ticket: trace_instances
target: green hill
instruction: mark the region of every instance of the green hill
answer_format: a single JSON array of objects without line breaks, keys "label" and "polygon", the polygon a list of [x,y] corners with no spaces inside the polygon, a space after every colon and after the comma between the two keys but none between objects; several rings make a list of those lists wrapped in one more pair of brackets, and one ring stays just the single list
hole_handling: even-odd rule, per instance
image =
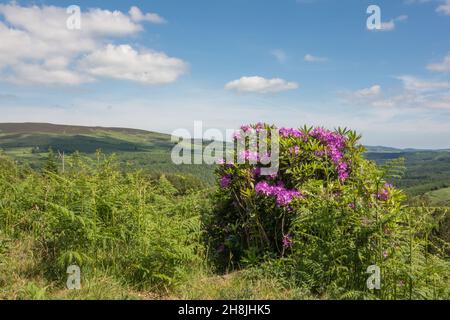
[{"label": "green hill", "polygon": [[209,183],[213,183],[213,170],[210,166],[202,165],[174,165],[170,158],[170,152],[174,146],[170,135],[142,130],[122,128],[93,127],[81,126],[57,125],[45,123],[0,123],[0,150],[13,157],[18,161],[27,163],[34,168],[41,168],[47,158],[49,148],[62,153],[69,154],[78,151],[93,156],[98,149],[107,154],[116,154],[122,164],[142,168],[152,173],[190,174],[196,176]]},{"label": "green hill", "polygon": [[366,153],[367,158],[376,162],[382,164],[389,160],[401,158],[405,158],[406,172],[402,179],[393,182],[398,186],[406,190],[409,195],[420,195],[433,190],[450,187],[450,152],[437,150],[435,151],[431,150],[421,151],[414,151],[380,152],[381,153],[371,152]]}]

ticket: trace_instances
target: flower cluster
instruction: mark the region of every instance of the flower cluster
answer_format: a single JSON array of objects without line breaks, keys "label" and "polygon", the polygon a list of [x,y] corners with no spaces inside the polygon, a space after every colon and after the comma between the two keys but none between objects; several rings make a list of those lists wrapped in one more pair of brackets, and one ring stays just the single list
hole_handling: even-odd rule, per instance
[{"label": "flower cluster", "polygon": [[294,137],[299,138],[304,136],[303,132],[300,131],[300,130],[292,128],[282,128],[278,130],[280,131],[279,132],[280,136],[285,137]]},{"label": "flower cluster", "polygon": [[239,155],[239,159],[242,160],[246,160],[250,161],[255,162],[259,160],[259,156],[257,152],[255,151],[247,150],[243,150]]},{"label": "flower cluster", "polygon": [[392,184],[386,183],[382,189],[378,192],[377,197],[378,200],[385,201],[389,200],[390,196],[390,191],[393,187]]},{"label": "flower cluster", "polygon": [[[313,137],[317,139],[327,146],[327,151],[326,153],[331,159],[336,166],[338,176],[341,181],[345,181],[349,177],[348,170],[348,164],[343,159],[343,152],[346,144],[346,140],[344,136],[338,133],[327,130],[319,127],[314,129],[310,134]],[[320,155],[317,152],[316,155]]]},{"label": "flower cluster", "polygon": [[286,207],[291,203],[294,198],[303,198],[302,193],[296,190],[289,190],[284,187],[283,183],[279,182],[278,184],[273,186],[268,184],[265,180],[260,182],[255,185],[255,191],[260,194],[267,196],[272,196],[276,197],[276,202],[278,206],[282,207]]},{"label": "flower cluster", "polygon": [[231,175],[224,175],[220,180],[220,184],[221,188],[227,188],[231,183]]},{"label": "flower cluster", "polygon": [[293,243],[292,236],[289,234],[283,236],[282,245],[283,243],[283,248],[286,249],[292,247]]}]

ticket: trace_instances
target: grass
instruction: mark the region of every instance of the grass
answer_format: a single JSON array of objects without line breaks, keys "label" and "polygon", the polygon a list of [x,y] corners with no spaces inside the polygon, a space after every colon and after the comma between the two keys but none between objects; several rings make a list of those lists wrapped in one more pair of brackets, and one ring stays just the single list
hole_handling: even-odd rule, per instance
[{"label": "grass", "polygon": [[432,205],[437,206],[443,206],[450,207],[450,187],[448,188],[444,188],[437,190],[429,192],[426,194],[429,198],[431,202]]}]

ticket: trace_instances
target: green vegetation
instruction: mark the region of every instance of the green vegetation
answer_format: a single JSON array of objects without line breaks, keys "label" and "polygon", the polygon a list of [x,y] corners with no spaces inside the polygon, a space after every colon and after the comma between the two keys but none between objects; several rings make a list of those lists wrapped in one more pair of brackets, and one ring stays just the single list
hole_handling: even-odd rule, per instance
[{"label": "green vegetation", "polygon": [[[205,166],[178,167],[170,164],[168,152],[173,144],[166,135],[133,130],[41,125],[0,125],[0,192],[0,299],[344,299],[448,299],[450,291],[449,279],[449,215],[443,206],[448,205],[448,190],[436,190],[408,201],[402,191],[385,183],[398,178],[398,168],[391,163],[381,168],[363,158],[363,148],[357,145],[357,136],[350,132],[339,132],[345,139],[338,162],[318,156],[330,145],[312,139],[308,145],[291,136],[283,141],[280,176],[284,188],[266,189],[275,182],[255,175],[251,165],[219,166],[220,187],[214,184],[213,168]],[[384,286],[381,291],[368,290],[365,286],[367,264],[381,265]],[[82,290],[66,290],[66,267],[73,264],[81,266]],[[104,154],[81,142],[93,138],[92,146],[105,147],[105,141],[112,147]],[[52,143],[65,140],[80,148],[80,153],[66,146]]]},{"label": "green vegetation", "polygon": [[405,159],[406,170],[404,176],[400,179],[394,179],[395,185],[403,189],[409,196],[416,196],[424,194],[428,192],[444,188],[450,187],[450,151],[398,151],[396,152],[383,152],[379,153],[367,152],[366,157],[371,160],[375,160],[377,163],[382,164],[390,160],[401,158]]},{"label": "green vegetation", "polygon": [[[69,155],[77,151],[88,156],[95,161],[95,151],[100,150],[107,155],[115,153],[122,169],[132,171],[140,167],[147,173],[154,175],[185,175],[194,176],[200,179],[206,184],[210,186],[214,184],[214,170],[211,166],[203,165],[174,165],[169,157],[174,144],[171,140],[170,135],[133,129],[86,127],[32,123],[22,124],[0,124],[0,149],[20,163],[28,164],[33,168],[39,170],[43,168],[47,162],[49,149],[53,150],[56,156],[63,152]],[[62,165],[62,158],[57,162]]]},{"label": "green vegetation", "polygon": [[[319,128],[305,129],[281,129],[280,168],[276,174],[268,176],[260,174],[264,167],[250,164],[223,164],[218,171],[222,189],[218,191],[214,202],[215,210],[206,220],[209,242],[216,251],[212,258],[220,270],[232,270],[248,266],[266,269],[268,274],[283,274],[287,282],[320,296],[328,295],[337,298],[426,299],[447,298],[449,293],[448,281],[450,275],[444,252],[446,245],[441,246],[428,240],[433,231],[432,212],[403,204],[405,198],[402,192],[386,182],[394,168],[379,168],[363,158],[364,148],[357,143],[359,138],[354,132],[342,130],[333,132]],[[377,292],[366,288],[367,267],[371,265],[378,265],[383,271],[383,288]],[[429,253],[430,247],[435,251],[434,256]],[[261,124],[252,128],[261,129]]]},{"label": "green vegetation", "polygon": [[442,188],[444,189],[440,189],[426,193],[426,195],[430,200],[431,204],[434,206],[439,206],[450,207],[450,188]]}]

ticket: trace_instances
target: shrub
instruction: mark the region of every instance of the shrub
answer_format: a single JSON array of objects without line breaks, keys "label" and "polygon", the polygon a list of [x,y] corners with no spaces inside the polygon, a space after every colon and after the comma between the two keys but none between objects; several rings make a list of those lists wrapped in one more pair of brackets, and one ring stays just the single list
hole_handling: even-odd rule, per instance
[{"label": "shrub", "polygon": [[[402,205],[405,195],[386,181],[386,170],[363,158],[364,148],[358,142],[360,138],[355,132],[343,129],[332,131],[322,128],[305,128],[299,129],[282,128],[278,130],[280,136],[279,167],[278,173],[271,176],[260,176],[262,164],[236,164],[239,155],[235,154],[235,162],[221,165],[217,170],[219,189],[215,197],[215,211],[205,219],[208,241],[212,248],[212,257],[218,268],[223,270],[251,266],[265,265],[270,271],[276,265],[287,278],[320,294],[330,292],[341,297],[356,297],[366,296],[388,298],[442,297],[448,295],[447,282],[438,289],[437,279],[448,281],[448,265],[436,256],[427,260],[422,242],[417,239],[412,210]],[[378,265],[382,271],[382,290],[373,294],[366,288],[367,268],[371,265]],[[265,124],[241,127],[245,131],[276,128]],[[425,293],[421,291],[424,283],[435,283],[435,291]],[[244,135],[237,134],[236,139]]]}]

